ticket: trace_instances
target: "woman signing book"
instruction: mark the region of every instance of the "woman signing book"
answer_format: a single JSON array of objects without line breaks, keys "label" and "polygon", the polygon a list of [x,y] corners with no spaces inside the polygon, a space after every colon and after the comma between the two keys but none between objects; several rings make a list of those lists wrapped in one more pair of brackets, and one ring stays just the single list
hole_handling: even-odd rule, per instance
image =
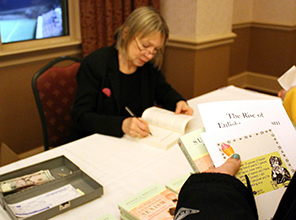
[{"label": "woman signing book", "polygon": [[184,114],[193,115],[193,110],[188,105],[185,99],[174,89],[168,84],[160,70],[164,48],[169,35],[169,31],[165,21],[158,11],[150,7],[140,7],[132,12],[125,22],[116,32],[116,44],[108,47],[101,48],[84,58],[76,77],[78,85],[76,96],[72,111],[72,116],[74,125],[69,135],[69,142],[92,134],[97,133],[120,137],[124,134],[139,138],[146,137],[150,132],[148,123],[142,119],[137,117],[132,117],[126,109],[127,106],[136,116],[141,116],[143,111],[147,108],[156,104],[161,106],[166,109],[173,111],[177,114]]}]

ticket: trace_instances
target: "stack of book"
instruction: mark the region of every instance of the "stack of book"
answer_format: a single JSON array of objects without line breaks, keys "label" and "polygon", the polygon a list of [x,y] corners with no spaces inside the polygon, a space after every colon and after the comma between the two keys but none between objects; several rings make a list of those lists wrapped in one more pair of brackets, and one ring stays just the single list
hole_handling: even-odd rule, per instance
[{"label": "stack of book", "polygon": [[121,220],[150,220],[169,219],[173,220],[178,197],[178,195],[165,187],[159,184],[154,184],[149,187],[130,197],[123,201],[118,205],[121,215]]}]

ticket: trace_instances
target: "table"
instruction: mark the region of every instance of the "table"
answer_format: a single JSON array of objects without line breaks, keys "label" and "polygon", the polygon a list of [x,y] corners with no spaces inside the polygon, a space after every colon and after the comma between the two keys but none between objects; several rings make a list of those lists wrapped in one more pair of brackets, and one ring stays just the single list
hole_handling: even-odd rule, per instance
[{"label": "table", "polygon": [[[104,195],[99,198],[52,218],[55,220],[63,219],[80,220],[82,219],[93,220],[105,214],[109,213],[120,220],[120,214],[117,205],[128,197],[153,184],[158,183],[163,185],[187,173],[192,172],[192,169],[177,144],[166,151],[143,144],[136,143],[127,139],[96,134],[87,137],[73,142],[13,163],[0,168],[0,174],[2,174],[59,156],[64,155],[78,166],[85,172],[104,187]],[[277,99],[277,97],[243,89],[232,86],[228,86],[192,99],[188,101],[189,105],[193,108],[195,117],[193,125],[190,129],[193,130],[203,126],[198,110],[197,104],[213,101],[230,100],[267,99]],[[8,214],[0,207],[0,220],[9,219]]]}]

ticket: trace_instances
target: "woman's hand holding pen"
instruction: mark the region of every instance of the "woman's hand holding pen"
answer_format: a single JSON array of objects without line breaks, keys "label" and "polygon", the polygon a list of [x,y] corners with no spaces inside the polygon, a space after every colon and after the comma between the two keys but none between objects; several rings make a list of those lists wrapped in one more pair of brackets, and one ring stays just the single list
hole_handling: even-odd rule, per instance
[{"label": "woman's hand holding pen", "polygon": [[122,131],[132,137],[136,137],[141,138],[145,137],[149,135],[150,131],[148,124],[149,123],[141,118],[133,117],[129,117],[124,120],[122,124]]}]

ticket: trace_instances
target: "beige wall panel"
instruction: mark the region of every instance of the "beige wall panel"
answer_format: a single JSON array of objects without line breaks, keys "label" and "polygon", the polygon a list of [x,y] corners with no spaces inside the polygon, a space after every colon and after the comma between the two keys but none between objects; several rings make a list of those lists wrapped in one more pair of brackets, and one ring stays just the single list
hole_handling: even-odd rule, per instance
[{"label": "beige wall panel", "polygon": [[234,0],[233,5],[233,24],[248,23],[252,21],[253,7],[253,0]]},{"label": "beige wall panel", "polygon": [[197,10],[197,5],[198,1],[196,0],[188,0],[184,1],[176,0],[161,0],[160,3],[161,13],[166,20],[168,26],[170,30],[170,34],[173,35],[186,37],[190,38],[194,38],[196,36],[196,32],[197,32],[196,28],[197,16],[196,18]]},{"label": "beige wall panel", "polygon": [[202,38],[212,36],[227,34],[231,32],[232,21],[233,17],[233,0],[225,0],[221,1],[213,0],[188,0],[184,1],[176,0],[161,0],[161,12],[164,17],[165,18],[170,29],[170,34],[175,36],[191,38]]},{"label": "beige wall panel", "polygon": [[213,0],[197,0],[197,11],[196,18],[197,16],[196,29],[196,37],[201,38],[201,37],[212,36],[231,33],[233,16],[233,0],[225,0],[221,1]]},{"label": "beige wall panel", "polygon": [[253,0],[253,8],[252,21],[254,22],[271,24],[284,25],[289,25],[293,26],[296,25],[296,18],[295,14],[296,4],[295,0]]}]

